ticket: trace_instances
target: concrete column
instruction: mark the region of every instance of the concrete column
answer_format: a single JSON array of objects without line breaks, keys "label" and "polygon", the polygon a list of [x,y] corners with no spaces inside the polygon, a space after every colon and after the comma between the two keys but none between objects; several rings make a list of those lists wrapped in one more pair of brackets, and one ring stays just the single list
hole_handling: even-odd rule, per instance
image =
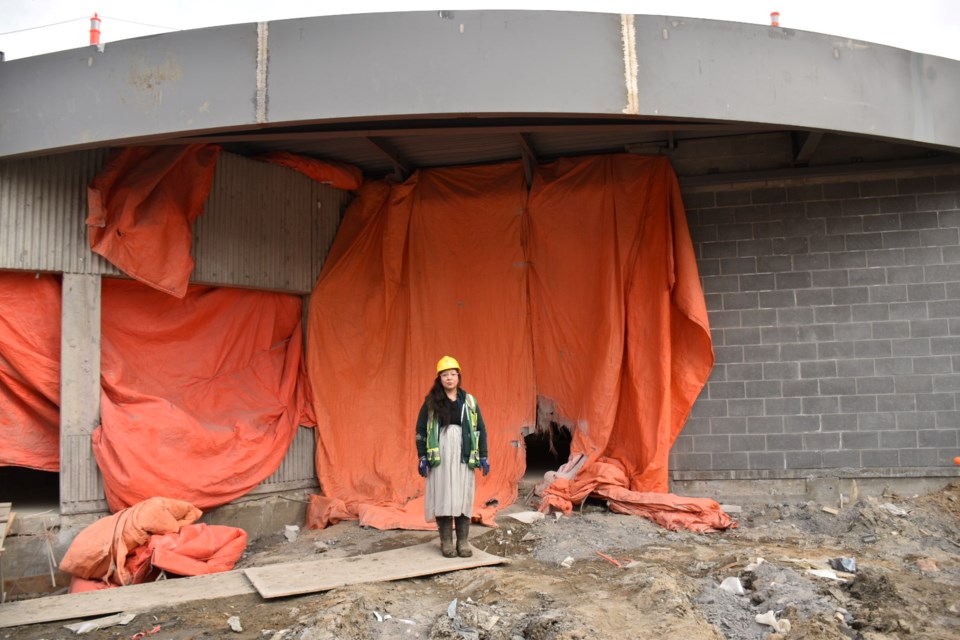
[{"label": "concrete column", "polygon": [[62,285],[61,365],[61,383],[60,432],[61,436],[60,491],[60,508],[63,515],[107,510],[102,480],[92,452],[91,435],[100,420],[101,277],[97,275],[70,274],[64,273]]}]

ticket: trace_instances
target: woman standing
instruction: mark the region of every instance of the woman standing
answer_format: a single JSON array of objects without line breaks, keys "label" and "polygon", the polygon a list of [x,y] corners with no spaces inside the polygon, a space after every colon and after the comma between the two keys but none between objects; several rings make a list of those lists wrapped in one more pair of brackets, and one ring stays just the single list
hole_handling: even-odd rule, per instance
[{"label": "woman standing", "polygon": [[[490,469],[487,454],[486,428],[476,399],[461,388],[461,372],[459,363],[451,356],[445,356],[437,363],[437,376],[420,409],[416,427],[416,442],[419,459],[418,469],[421,476],[427,478],[425,500],[425,517],[427,522],[436,521],[440,532],[441,550],[444,557],[469,557],[473,554],[468,542],[475,490],[475,469],[480,468],[485,477]],[[457,539],[455,550],[453,543],[454,519]]]}]

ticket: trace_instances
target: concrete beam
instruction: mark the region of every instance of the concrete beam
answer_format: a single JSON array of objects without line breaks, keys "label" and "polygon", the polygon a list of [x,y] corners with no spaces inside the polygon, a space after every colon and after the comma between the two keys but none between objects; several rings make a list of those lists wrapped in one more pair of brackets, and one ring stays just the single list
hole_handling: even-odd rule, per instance
[{"label": "concrete beam", "polygon": [[954,116],[960,88],[960,62],[844,38],[774,27],[703,20],[590,13],[515,11],[465,11],[330,16],[179,32],[108,44],[102,54],[92,47],[0,63],[0,157],[223,131],[330,122],[392,121],[415,117],[471,118],[500,115],[540,118],[606,116],[625,118],[684,118],[771,125],[866,135],[960,150],[960,120]]},{"label": "concrete beam", "polygon": [[101,281],[100,276],[64,273],[62,287],[61,362],[61,380],[60,433],[61,437],[60,488],[61,513],[67,514],[106,510],[106,505],[101,476],[92,452],[91,435],[100,420]]}]

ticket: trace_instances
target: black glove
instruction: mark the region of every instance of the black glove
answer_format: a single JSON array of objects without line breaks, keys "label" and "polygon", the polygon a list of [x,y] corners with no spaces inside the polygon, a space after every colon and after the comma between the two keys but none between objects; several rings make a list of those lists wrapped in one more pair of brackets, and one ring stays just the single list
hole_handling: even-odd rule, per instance
[{"label": "black glove", "polygon": [[426,478],[428,474],[428,464],[426,455],[419,458],[418,471],[422,477]]},{"label": "black glove", "polygon": [[490,470],[490,465],[487,457],[480,457],[480,467],[482,471],[482,476],[487,476]]}]

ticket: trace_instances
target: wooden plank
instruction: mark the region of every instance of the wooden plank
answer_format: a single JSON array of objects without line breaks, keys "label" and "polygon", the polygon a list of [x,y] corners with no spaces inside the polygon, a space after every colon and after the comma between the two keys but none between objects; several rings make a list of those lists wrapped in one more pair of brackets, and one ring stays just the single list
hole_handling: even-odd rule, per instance
[{"label": "wooden plank", "polygon": [[83,593],[62,595],[8,603],[0,605],[0,628],[79,618],[128,611],[141,611],[168,606],[183,602],[220,598],[259,592],[265,598],[321,591],[350,584],[393,580],[503,563],[508,560],[475,549],[473,558],[442,558],[436,542],[362,556],[274,565],[193,577],[182,578]]},{"label": "wooden plank", "polygon": [[0,552],[4,551],[4,543],[11,530],[16,517],[16,512],[9,512],[7,515],[5,520],[0,521]]},{"label": "wooden plank", "polygon": [[7,603],[0,606],[0,628],[71,619],[129,611],[139,611],[164,607],[183,602],[220,598],[253,593],[257,592],[240,570],[200,576],[173,579],[90,592],[54,596]]},{"label": "wooden plank", "polygon": [[472,558],[444,558],[440,553],[438,543],[431,542],[394,550],[359,556],[272,565],[245,569],[245,573],[263,598],[271,598],[323,591],[346,585],[395,580],[505,563],[506,559],[474,548]]}]

